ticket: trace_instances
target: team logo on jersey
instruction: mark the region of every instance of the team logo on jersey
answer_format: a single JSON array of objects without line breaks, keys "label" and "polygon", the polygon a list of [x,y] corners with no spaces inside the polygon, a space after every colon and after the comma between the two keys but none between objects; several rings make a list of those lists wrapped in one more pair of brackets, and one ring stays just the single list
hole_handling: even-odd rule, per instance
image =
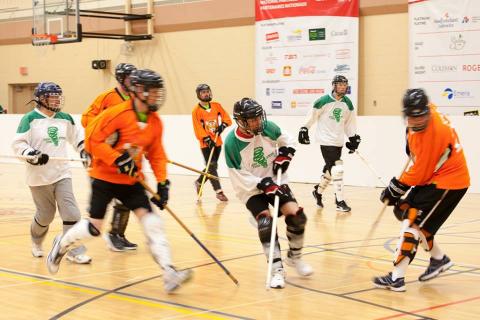
[{"label": "team logo on jersey", "polygon": [[56,146],[58,146],[59,142],[58,132],[58,128],[56,127],[48,127],[47,132],[50,139],[52,143]]},{"label": "team logo on jersey", "polygon": [[268,166],[266,157],[265,156],[264,152],[263,147],[258,147],[254,148],[253,160],[254,162],[253,167],[257,167],[261,166],[261,167],[265,168]]},{"label": "team logo on jersey", "polygon": [[212,133],[215,133],[217,129],[218,125],[217,121],[215,120],[206,120],[205,122],[205,126],[206,130]]},{"label": "team logo on jersey", "polygon": [[340,108],[334,108],[332,112],[332,116],[330,118],[335,120],[336,122],[340,122],[342,117],[342,109]]}]

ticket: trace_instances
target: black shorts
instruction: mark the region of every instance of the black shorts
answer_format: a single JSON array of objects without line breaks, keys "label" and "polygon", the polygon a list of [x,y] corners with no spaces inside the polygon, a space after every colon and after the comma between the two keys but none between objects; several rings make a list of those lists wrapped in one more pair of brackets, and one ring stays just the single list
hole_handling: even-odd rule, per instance
[{"label": "black shorts", "polygon": [[[434,235],[448,218],[465,194],[468,188],[457,190],[453,190],[437,189],[434,184],[414,187],[407,196],[406,201],[410,206],[419,210],[419,213],[414,223],[420,226],[425,230]],[[435,210],[429,215],[430,211],[439,201],[439,203]],[[446,193],[443,199],[441,198],[446,191]]]},{"label": "black shorts", "polygon": [[90,217],[96,219],[103,219],[105,216],[108,204],[115,198],[123,203],[128,209],[133,210],[140,208],[144,208],[152,212],[152,209],[149,200],[142,185],[139,182],[133,185],[117,184],[97,179],[92,179],[92,190],[90,204]]},{"label": "black shorts", "polygon": [[[247,209],[251,212],[254,217],[256,218],[258,214],[264,211],[269,209],[269,205],[274,206],[274,198],[270,197],[263,193],[252,196],[249,198],[246,204]],[[293,195],[292,191],[287,184],[281,186],[286,195],[284,198],[280,198],[279,207],[281,208],[285,203],[292,202],[297,202]],[[278,215],[281,216],[280,209]]]},{"label": "black shorts", "polygon": [[327,170],[330,174],[331,173],[331,169],[335,164],[335,162],[341,159],[342,149],[342,147],[332,146],[321,145],[320,147],[322,155],[324,159],[325,163],[325,165],[323,169],[324,174]]}]

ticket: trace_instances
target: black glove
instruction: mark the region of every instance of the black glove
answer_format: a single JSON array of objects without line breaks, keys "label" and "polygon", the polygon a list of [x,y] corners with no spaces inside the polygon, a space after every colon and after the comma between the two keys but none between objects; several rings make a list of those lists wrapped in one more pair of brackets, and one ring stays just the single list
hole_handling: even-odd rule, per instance
[{"label": "black glove", "polygon": [[271,177],[266,177],[261,180],[261,182],[257,184],[257,188],[264,192],[267,196],[272,197],[276,196],[277,194],[280,198],[281,197],[285,195],[282,189],[275,183]]},{"label": "black glove", "polygon": [[32,150],[26,155],[30,156],[34,156],[31,158],[26,160],[29,164],[34,165],[44,165],[48,162],[49,158],[48,154],[45,154],[41,152],[38,150]]},{"label": "black glove", "polygon": [[213,149],[211,148],[215,147],[215,142],[209,137],[211,136],[207,136],[203,138],[203,141],[209,149]]},{"label": "black glove", "polygon": [[361,140],[360,136],[356,134],[355,136],[349,137],[349,142],[346,142],[346,146],[349,150],[349,153],[354,153],[358,147],[361,141]]},{"label": "black glove", "polygon": [[308,128],[304,127],[301,127],[299,133],[298,140],[300,144],[310,144],[310,142],[308,132]]},{"label": "black glove", "polygon": [[390,206],[395,205],[400,198],[410,189],[410,186],[403,184],[400,182],[394,177],[393,177],[390,182],[387,188],[384,189],[381,194],[380,198],[381,202],[386,202],[384,201],[388,200],[388,204],[386,205]]},{"label": "black glove", "polygon": [[219,135],[224,131],[224,129],[228,127],[228,125],[224,122],[223,122],[217,127],[217,131]]},{"label": "black glove", "polygon": [[167,204],[169,197],[169,193],[170,181],[168,180],[163,181],[165,182],[159,183],[157,185],[157,193],[160,197],[160,199],[153,197],[150,200],[162,210],[164,209],[166,204]]},{"label": "black glove", "polygon": [[86,169],[89,168],[91,166],[92,158],[91,160],[91,155],[82,148],[79,153],[81,159],[85,160],[81,162]]},{"label": "black glove", "polygon": [[290,147],[283,146],[279,148],[279,152],[273,163],[273,170],[274,174],[278,174],[277,173],[280,168],[284,174],[287,170],[291,160],[296,150],[294,148]]},{"label": "black glove", "polygon": [[119,167],[119,172],[123,174],[133,177],[135,176],[138,169],[134,161],[131,157],[129,153],[125,151],[124,153],[115,160],[115,164]]}]

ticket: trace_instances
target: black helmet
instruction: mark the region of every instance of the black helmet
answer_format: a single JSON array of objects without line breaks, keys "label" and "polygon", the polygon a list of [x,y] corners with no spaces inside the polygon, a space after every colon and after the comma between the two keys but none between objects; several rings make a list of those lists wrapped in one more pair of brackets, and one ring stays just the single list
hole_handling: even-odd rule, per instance
[{"label": "black helmet", "polygon": [[[210,86],[207,84],[199,84],[196,88],[196,94],[198,99],[203,102],[210,102],[212,99],[212,95]],[[210,91],[210,95],[206,98],[202,99],[200,95],[200,93],[202,90],[206,90]]]},{"label": "black helmet", "polygon": [[[238,126],[249,133],[256,135],[263,132],[265,126],[266,120],[266,116],[262,106],[258,102],[253,99],[246,97],[238,101],[234,104],[233,117],[236,122]],[[250,128],[247,121],[249,119],[258,118],[256,117],[261,117],[261,125],[257,128]]]},{"label": "black helmet", "polygon": [[[164,103],[165,99],[165,91],[163,79],[159,74],[151,70],[147,69],[141,69],[139,70],[134,70],[130,75],[130,80],[131,84],[130,91],[134,93],[135,96],[148,106],[149,110],[154,112],[158,110]],[[160,89],[160,96],[154,104],[148,104],[147,101],[148,95],[148,91],[154,88]],[[142,95],[140,96],[137,94],[140,87],[142,88]]]},{"label": "black helmet", "polygon": [[403,98],[403,112],[404,116],[417,117],[422,116],[429,113],[428,101],[429,103],[428,97],[423,89],[417,88],[415,89],[407,89],[407,90]]},{"label": "black helmet", "polygon": [[[61,88],[58,84],[51,82],[42,82],[37,85],[34,91],[34,101],[41,106],[51,111],[56,112],[60,111],[63,104],[62,96],[63,92]],[[41,101],[41,97],[46,99],[50,96],[56,96],[60,97],[60,104],[56,106],[51,106],[47,103]]]},{"label": "black helmet", "polygon": [[125,87],[125,81],[126,77],[130,75],[134,70],[137,70],[135,66],[131,64],[127,63],[120,63],[116,66],[115,71],[115,77],[118,82],[127,92],[128,90],[129,89]]},{"label": "black helmet", "polygon": [[332,81],[332,85],[335,85],[337,83],[347,83],[348,85],[348,80],[345,76],[341,75],[335,75]]}]

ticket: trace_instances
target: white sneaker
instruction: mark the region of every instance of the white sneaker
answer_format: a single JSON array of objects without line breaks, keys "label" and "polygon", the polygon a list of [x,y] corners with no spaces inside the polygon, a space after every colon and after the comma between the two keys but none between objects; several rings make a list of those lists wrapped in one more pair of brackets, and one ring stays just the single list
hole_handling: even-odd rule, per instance
[{"label": "white sneaker", "polygon": [[41,244],[37,244],[33,242],[32,243],[32,248],[31,250],[33,257],[38,257],[36,258],[42,257],[44,256],[44,252]]},{"label": "white sneaker", "polygon": [[169,294],[173,293],[176,290],[183,284],[187,282],[191,279],[193,275],[193,271],[189,269],[178,271],[173,268],[169,268],[171,269],[166,270],[164,276],[164,287],[165,291]]},{"label": "white sneaker", "polygon": [[292,259],[294,258],[286,257],[284,261],[288,265],[295,268],[298,274],[299,275],[305,277],[312,275],[314,272],[313,268],[306,262],[300,258]]},{"label": "white sneaker", "polygon": [[79,254],[74,256],[68,254],[66,258],[70,261],[77,264],[87,264],[91,263],[92,259],[92,258],[87,255],[83,254]]},{"label": "white sneaker", "polygon": [[60,245],[61,239],[62,239],[62,235],[57,235],[54,239],[52,248],[47,257],[47,267],[50,274],[55,274],[57,273],[59,269],[59,265],[63,256],[68,252],[65,250],[60,250],[62,249]]},{"label": "white sneaker", "polygon": [[273,271],[272,276],[270,282],[270,287],[272,288],[276,288],[280,289],[285,287],[285,272],[283,268],[278,268]]}]

